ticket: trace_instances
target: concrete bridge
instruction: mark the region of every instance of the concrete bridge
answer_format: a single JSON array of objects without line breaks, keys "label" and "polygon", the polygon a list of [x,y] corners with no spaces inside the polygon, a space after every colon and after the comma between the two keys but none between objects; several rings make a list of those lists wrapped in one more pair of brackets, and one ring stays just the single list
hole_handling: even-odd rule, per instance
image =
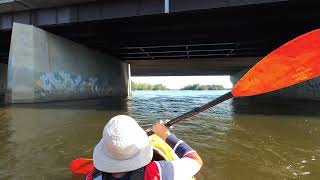
[{"label": "concrete bridge", "polygon": [[[320,15],[316,6],[310,2],[281,0],[143,0],[100,1],[90,0],[57,0],[53,1],[25,0],[0,0],[0,60],[2,64],[2,92],[7,93],[7,102],[12,103],[60,100],[86,98],[105,96],[126,96],[130,94],[130,84],[128,80],[130,76],[153,75],[233,75],[252,66],[264,56],[280,45],[297,36],[311,30],[319,28],[320,22]],[[319,97],[319,94],[313,94],[319,90],[311,87],[313,96]],[[236,74],[233,79],[238,79]]]}]

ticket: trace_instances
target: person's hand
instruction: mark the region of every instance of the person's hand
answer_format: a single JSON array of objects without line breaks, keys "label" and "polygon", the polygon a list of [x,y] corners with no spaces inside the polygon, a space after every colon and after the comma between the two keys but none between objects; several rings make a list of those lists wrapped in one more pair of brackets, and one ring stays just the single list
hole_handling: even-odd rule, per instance
[{"label": "person's hand", "polygon": [[152,130],[154,133],[164,140],[166,140],[169,135],[171,134],[169,130],[165,125],[163,121],[160,121],[160,122],[153,125]]}]

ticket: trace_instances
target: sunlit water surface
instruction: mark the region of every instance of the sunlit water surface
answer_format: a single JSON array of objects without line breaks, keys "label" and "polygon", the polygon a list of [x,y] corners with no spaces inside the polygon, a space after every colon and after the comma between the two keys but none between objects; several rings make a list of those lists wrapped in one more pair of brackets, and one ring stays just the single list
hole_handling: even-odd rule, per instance
[{"label": "sunlit water surface", "polygon": [[[223,180],[244,180],[297,179],[320,180],[320,103],[307,101],[256,102],[244,99],[238,99],[225,102],[197,116],[186,122],[175,127],[174,133],[199,152],[204,161],[204,165],[196,179]],[[136,118],[140,125],[147,129],[153,123],[161,119],[168,119],[177,116],[226,92],[227,91],[134,91],[132,101],[96,100],[90,100],[71,102],[12,106],[0,108],[0,179],[71,179],[68,167],[71,160],[81,157],[91,157],[93,147],[100,139],[103,127],[110,117],[120,114],[128,114]]]}]

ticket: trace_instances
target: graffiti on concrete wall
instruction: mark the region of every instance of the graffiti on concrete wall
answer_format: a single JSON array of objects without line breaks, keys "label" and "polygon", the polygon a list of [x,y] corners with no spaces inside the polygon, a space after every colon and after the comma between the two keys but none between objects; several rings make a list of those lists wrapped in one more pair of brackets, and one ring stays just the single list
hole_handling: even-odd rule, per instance
[{"label": "graffiti on concrete wall", "polygon": [[65,72],[57,72],[49,73],[40,73],[38,77],[35,81],[35,87],[36,91],[40,93],[40,96],[56,95],[60,94],[65,95],[72,94],[70,95],[78,94],[89,95],[102,96],[110,94],[109,82],[103,81],[96,76],[88,77],[80,75],[75,75]]}]

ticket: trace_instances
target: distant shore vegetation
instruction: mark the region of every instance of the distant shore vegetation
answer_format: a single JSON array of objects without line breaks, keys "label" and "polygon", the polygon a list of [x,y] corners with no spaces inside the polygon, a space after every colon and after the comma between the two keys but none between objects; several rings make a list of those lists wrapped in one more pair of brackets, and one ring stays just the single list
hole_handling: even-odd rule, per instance
[{"label": "distant shore vegetation", "polygon": [[131,86],[132,90],[167,90],[169,89],[165,86],[161,84],[157,84],[153,85],[145,83],[141,83],[131,82]]},{"label": "distant shore vegetation", "polygon": [[183,90],[226,90],[226,88],[225,88],[221,85],[204,85],[195,84],[191,85],[188,85],[180,89]]},{"label": "distant shore vegetation", "polygon": [[[143,83],[131,82],[131,86],[133,91],[138,90],[169,90],[165,85],[159,84],[152,85],[152,84]],[[206,85],[194,84],[192,85],[188,85],[180,89],[181,90],[227,90],[227,88],[225,88],[221,85]]]}]

